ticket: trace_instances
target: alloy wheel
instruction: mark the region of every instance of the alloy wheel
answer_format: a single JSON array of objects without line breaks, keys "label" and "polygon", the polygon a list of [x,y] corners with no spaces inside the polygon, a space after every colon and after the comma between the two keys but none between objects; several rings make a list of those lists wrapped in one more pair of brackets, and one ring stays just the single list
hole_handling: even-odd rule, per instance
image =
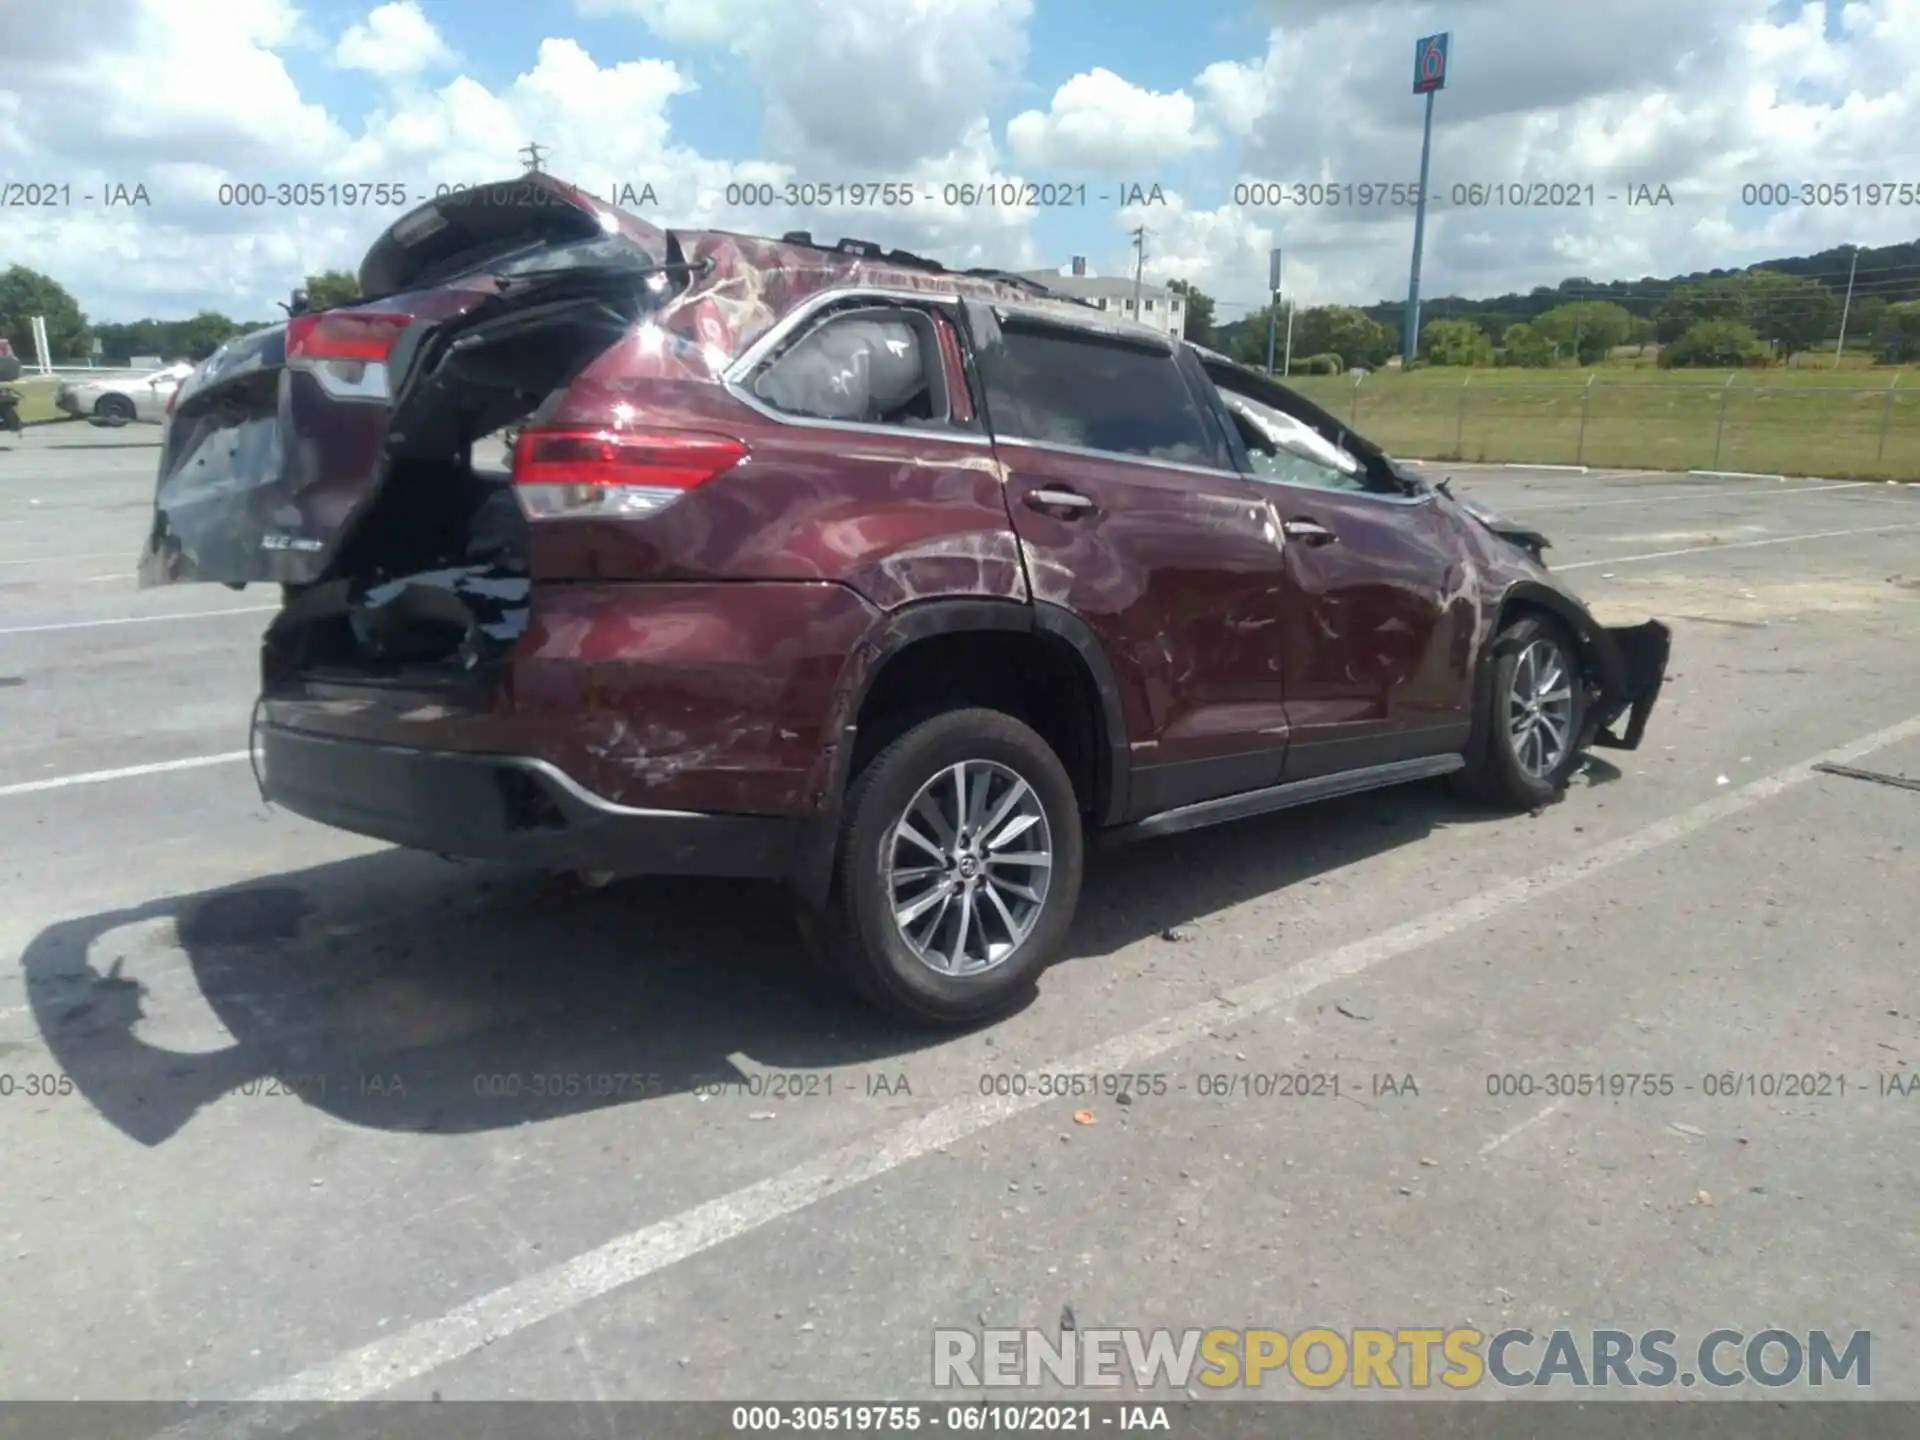
[{"label": "alloy wheel", "polygon": [[897,931],[913,955],[935,972],[952,978],[979,975],[1004,963],[1031,934],[1045,907],[1051,878],[1052,836],[1044,807],[1032,786],[1013,770],[997,762],[973,760],[946,767],[921,787],[887,834],[882,853],[888,897]]},{"label": "alloy wheel", "polygon": [[1563,762],[1573,743],[1572,727],[1574,702],[1570,672],[1558,644],[1540,638],[1527,645],[1516,664],[1508,698],[1508,723],[1515,760],[1521,769],[1534,779],[1546,779]]}]

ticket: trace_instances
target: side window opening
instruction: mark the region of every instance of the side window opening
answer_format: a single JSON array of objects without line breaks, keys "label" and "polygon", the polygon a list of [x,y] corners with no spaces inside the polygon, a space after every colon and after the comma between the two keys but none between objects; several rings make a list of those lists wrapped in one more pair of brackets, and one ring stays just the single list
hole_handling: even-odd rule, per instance
[{"label": "side window opening", "polygon": [[800,418],[845,423],[925,428],[948,424],[950,412],[943,371],[941,347],[932,316],[903,307],[871,306],[828,315],[762,366],[749,385],[756,398],[780,412]]},{"label": "side window opening", "polygon": [[1364,464],[1331,444],[1301,421],[1237,394],[1223,391],[1223,399],[1246,446],[1254,480],[1330,490],[1365,491],[1371,489]]},{"label": "side window opening", "polygon": [[969,307],[979,368],[994,432],[1007,438],[1199,467],[1232,468],[1221,437],[1213,430],[1170,351],[1124,338],[1002,314],[996,317]]},{"label": "side window opening", "polygon": [[1271,451],[1274,431],[1298,436],[1303,443],[1295,445],[1290,453],[1283,445],[1279,462],[1268,463],[1250,438],[1246,441],[1258,478],[1402,498],[1414,493],[1381,455],[1330,416],[1322,424],[1249,392],[1254,384],[1224,367],[1208,362],[1204,370],[1231,414],[1239,432],[1246,437],[1250,425],[1255,432],[1268,431],[1261,443]]}]

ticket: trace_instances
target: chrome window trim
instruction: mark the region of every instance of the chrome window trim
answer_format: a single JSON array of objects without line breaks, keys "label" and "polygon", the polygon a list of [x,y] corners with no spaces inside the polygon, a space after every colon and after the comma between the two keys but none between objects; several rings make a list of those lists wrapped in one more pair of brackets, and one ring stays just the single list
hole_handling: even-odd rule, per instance
[{"label": "chrome window trim", "polygon": [[884,305],[911,302],[958,308],[960,297],[882,287],[848,286],[821,292],[795,308],[722,373],[721,384],[727,392],[756,413],[777,423],[798,428],[892,437],[912,435],[976,446],[991,446],[992,438],[951,419],[951,414],[937,425],[917,426],[853,422],[790,414],[769,405],[751,390],[750,379],[767,360],[821,311],[847,301],[876,301]]},{"label": "chrome window trim", "polygon": [[1429,491],[1412,495],[1391,495],[1365,489],[1340,489],[1308,485],[1296,482],[1270,479],[1249,472],[1245,478],[1262,489],[1279,489],[1318,495],[1329,495],[1356,498],[1394,506],[1407,507],[1428,503],[1433,499],[1433,492]]},{"label": "chrome window trim", "polygon": [[898,439],[904,436],[917,436],[938,441],[979,446],[990,446],[993,442],[989,436],[961,428],[959,423],[951,420],[925,426],[893,425],[844,421],[793,415],[776,410],[757,397],[743,383],[723,381],[723,389],[761,416],[780,424],[797,428],[882,436]]},{"label": "chrome window trim", "polygon": [[994,437],[994,443],[1003,447],[1013,447],[1104,461],[1143,465],[1176,472],[1214,477],[1227,477],[1249,483],[1253,478],[1236,469],[1164,460],[1122,451],[1113,451],[1014,437]]},{"label": "chrome window trim", "polygon": [[952,294],[860,285],[852,285],[824,290],[802,302],[751,345],[722,372],[721,379],[729,387],[745,383],[753,371],[822,310],[852,300],[871,300],[883,303],[912,303],[957,309],[962,297]]}]

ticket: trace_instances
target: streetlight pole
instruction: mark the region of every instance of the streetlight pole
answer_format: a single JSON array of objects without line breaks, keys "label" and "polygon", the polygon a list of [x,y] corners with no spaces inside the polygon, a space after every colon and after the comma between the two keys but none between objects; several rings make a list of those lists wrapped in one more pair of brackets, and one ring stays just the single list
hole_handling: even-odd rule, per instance
[{"label": "streetlight pole", "polygon": [[1275,372],[1278,311],[1282,286],[1283,251],[1275,247],[1270,253],[1270,264],[1269,287],[1270,295],[1267,346],[1267,371],[1270,376]]},{"label": "streetlight pole", "polygon": [[1136,321],[1140,321],[1143,313],[1141,309],[1141,295],[1146,233],[1146,228],[1143,224],[1132,231],[1136,249],[1136,267],[1133,315]]}]

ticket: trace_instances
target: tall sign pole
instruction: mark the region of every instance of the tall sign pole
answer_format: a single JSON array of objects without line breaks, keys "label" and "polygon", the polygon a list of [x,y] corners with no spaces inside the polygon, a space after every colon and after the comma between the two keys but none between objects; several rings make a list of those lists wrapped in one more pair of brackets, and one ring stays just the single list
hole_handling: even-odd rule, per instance
[{"label": "tall sign pole", "polygon": [[1282,272],[1283,256],[1281,248],[1273,248],[1270,252],[1269,288],[1270,292],[1269,319],[1269,331],[1267,343],[1267,370],[1270,376],[1275,372],[1277,327],[1277,311],[1282,285]]},{"label": "tall sign pole", "polygon": [[1445,85],[1450,34],[1443,33],[1420,39],[1417,43],[1413,93],[1426,95],[1426,105],[1409,290],[1403,336],[1403,366],[1412,364],[1417,354],[1420,304],[1420,278],[1430,166],[1432,132],[1435,96]]}]

